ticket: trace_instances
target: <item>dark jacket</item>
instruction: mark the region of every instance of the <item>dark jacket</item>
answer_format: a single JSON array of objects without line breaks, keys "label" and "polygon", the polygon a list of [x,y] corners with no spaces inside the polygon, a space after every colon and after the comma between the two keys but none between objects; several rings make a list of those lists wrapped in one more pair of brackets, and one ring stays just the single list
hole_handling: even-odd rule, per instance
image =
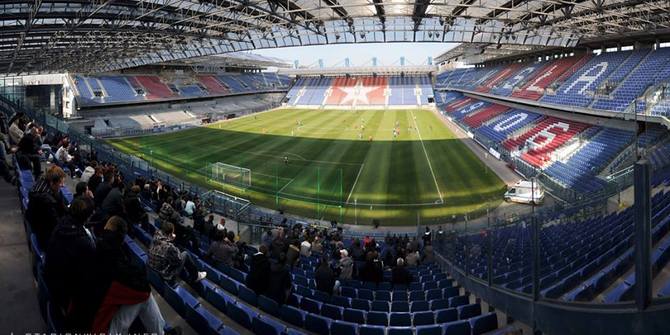
[{"label": "dark jacket", "polygon": [[21,139],[17,145],[17,151],[22,154],[29,155],[37,155],[40,148],[38,139],[36,135],[28,133],[26,133]]},{"label": "dark jacket", "polygon": [[221,241],[217,241],[210,244],[208,251],[207,256],[211,257],[215,262],[228,266],[233,267],[234,263],[234,256],[237,254],[238,250],[237,246],[232,242],[225,240]]},{"label": "dark jacket", "polygon": [[404,267],[406,266],[397,266],[393,268],[392,273],[392,284],[409,285],[412,281],[412,274]]},{"label": "dark jacket", "polygon": [[268,288],[265,294],[268,297],[274,300],[281,305],[285,303],[288,297],[288,294],[291,287],[291,278],[288,266],[277,261],[271,264],[270,268]]},{"label": "dark jacket", "polygon": [[64,198],[60,190],[54,193],[49,186],[49,183],[41,177],[35,184],[29,193],[29,201],[26,216],[31,226],[32,230],[36,235],[39,245],[43,250],[47,246],[52,233],[60,218],[64,217],[67,211],[67,206]]},{"label": "dark jacket", "polygon": [[125,211],[123,205],[123,196],[120,189],[117,187],[113,187],[107,194],[101,205],[103,212],[109,217],[117,215],[120,216],[125,217]]},{"label": "dark jacket", "polygon": [[126,214],[127,219],[132,223],[139,223],[146,222],[147,218],[147,214],[144,209],[139,199],[138,194],[129,190],[126,194],[123,204]]},{"label": "dark jacket", "polygon": [[94,197],[95,203],[97,208],[101,208],[105,199],[109,193],[112,189],[112,186],[107,182],[103,182],[105,183],[100,183],[95,190]]},{"label": "dark jacket", "polygon": [[[102,182],[102,177],[98,175],[95,174],[91,176],[88,181],[88,187],[93,193],[94,191],[94,197],[97,190],[97,189],[100,185]],[[105,199],[101,199],[100,201],[104,200]]]},{"label": "dark jacket", "polygon": [[335,276],[331,268],[327,265],[324,266],[320,265],[315,272],[315,276],[316,286],[317,290],[330,294],[332,294],[335,283]]},{"label": "dark jacket", "polygon": [[360,272],[361,281],[365,281],[378,283],[383,280],[383,271],[380,260],[375,260],[370,261],[366,261],[363,267]]},{"label": "dark jacket", "polygon": [[159,212],[159,217],[162,223],[163,222],[170,222],[176,225],[176,224],[180,224],[182,221],[181,215],[175,210],[174,209],[169,203],[166,202],[162,204],[162,205]]},{"label": "dark jacket", "polygon": [[55,228],[46,250],[45,267],[45,279],[53,302],[63,311],[69,311],[66,315],[66,323],[69,330],[87,330],[92,320],[90,312],[89,297],[92,279],[91,270],[95,263],[95,257],[96,245],[92,238],[86,231],[82,223],[78,223],[69,215],[63,218]]},{"label": "dark jacket", "polygon": [[300,249],[297,247],[293,245],[289,245],[288,249],[286,253],[286,263],[291,269],[295,266],[298,261],[300,257]]},{"label": "dark jacket", "polygon": [[268,275],[271,271],[270,264],[268,257],[261,253],[256,253],[252,258],[252,262],[251,266],[250,271],[246,279],[246,284],[248,288],[254,291],[258,295],[267,293],[268,285],[270,279]]}]

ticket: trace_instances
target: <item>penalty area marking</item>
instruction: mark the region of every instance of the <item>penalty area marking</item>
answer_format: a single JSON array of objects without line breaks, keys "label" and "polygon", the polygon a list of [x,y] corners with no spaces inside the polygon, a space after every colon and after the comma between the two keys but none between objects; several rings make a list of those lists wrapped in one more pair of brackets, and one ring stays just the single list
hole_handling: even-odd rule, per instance
[{"label": "penalty area marking", "polygon": [[360,165],[359,170],[355,179],[354,184],[353,184],[345,204],[348,204],[351,197],[353,193],[358,180],[363,169],[364,163]]},{"label": "penalty area marking", "polygon": [[425,157],[428,163],[430,171],[440,199],[439,198],[439,203],[443,203],[444,201],[435,175],[432,166],[431,162],[429,158],[423,141],[422,138],[420,130],[416,121],[416,118],[413,111],[411,111],[412,118],[423,149]]}]

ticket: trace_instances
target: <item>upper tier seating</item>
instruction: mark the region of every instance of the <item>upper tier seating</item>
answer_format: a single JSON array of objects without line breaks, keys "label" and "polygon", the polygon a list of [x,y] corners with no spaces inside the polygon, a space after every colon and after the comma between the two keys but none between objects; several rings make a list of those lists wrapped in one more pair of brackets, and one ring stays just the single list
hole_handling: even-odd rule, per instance
[{"label": "upper tier seating", "polygon": [[169,87],[157,76],[136,76],[137,81],[144,88],[146,93],[146,97],[151,100],[154,99],[159,99],[172,98],[178,95]]},{"label": "upper tier seating", "polygon": [[508,78],[489,91],[492,93],[498,95],[504,96],[508,96],[512,94],[514,89],[518,86],[522,85],[530,78],[534,76],[535,72],[539,69],[543,67],[543,63],[535,63],[531,64],[526,64]]},{"label": "upper tier seating", "polygon": [[468,104],[456,109],[455,111],[449,113],[450,116],[458,120],[460,120],[467,116],[474,114],[481,110],[491,106],[491,104],[483,101],[473,100]]},{"label": "upper tier seating", "polygon": [[476,91],[483,92],[488,92],[499,84],[503,83],[505,81],[514,74],[523,66],[519,63],[515,63],[507,66],[504,66],[494,75],[488,80],[478,87],[477,86]]},{"label": "upper tier seating", "polygon": [[462,121],[464,124],[471,128],[475,128],[479,127],[482,123],[487,121],[509,110],[510,108],[502,105],[496,104],[491,104],[485,108],[479,109],[476,113],[472,113],[463,118]]},{"label": "upper tier seating", "polygon": [[546,88],[555,80],[565,72],[569,70],[579,59],[575,57],[569,57],[567,58],[558,59],[548,63],[542,68],[535,73],[521,89],[521,90],[512,94],[513,97],[522,98],[532,100],[537,100],[541,98]]}]

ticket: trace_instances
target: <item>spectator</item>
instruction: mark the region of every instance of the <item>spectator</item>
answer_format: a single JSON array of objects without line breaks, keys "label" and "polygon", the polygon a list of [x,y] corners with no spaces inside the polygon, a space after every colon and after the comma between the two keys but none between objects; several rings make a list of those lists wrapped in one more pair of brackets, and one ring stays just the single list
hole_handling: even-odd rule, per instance
[{"label": "spectator", "polygon": [[184,210],[183,210],[187,217],[192,217],[194,213],[196,208],[195,204],[191,199],[190,197],[185,198],[187,199],[184,206]]},{"label": "spectator", "polygon": [[80,180],[82,182],[88,183],[88,182],[93,175],[95,175],[96,171],[95,167],[97,166],[97,162],[93,161],[92,160],[85,168],[81,175]]},{"label": "spectator", "polygon": [[76,167],[74,163],[74,157],[67,152],[70,148],[69,144],[66,142],[56,151],[56,158],[60,165],[67,167],[70,172],[70,177],[74,179]]},{"label": "spectator", "polygon": [[127,220],[132,224],[137,224],[144,225],[148,223],[148,215],[144,209],[141,203],[139,198],[140,186],[134,184],[126,193],[123,202],[123,206],[125,210]]},{"label": "spectator", "polygon": [[247,287],[252,290],[258,295],[265,294],[267,291],[270,279],[268,275],[271,271],[269,259],[267,258],[268,250],[265,245],[261,245],[258,252],[253,255],[250,270],[246,280]]},{"label": "spectator", "polygon": [[266,234],[263,235],[262,240],[262,244],[267,246],[268,248],[271,247],[273,240],[273,235],[272,230],[267,230]]},{"label": "spectator", "polygon": [[371,282],[378,283],[383,280],[383,271],[381,263],[379,260],[375,251],[371,251],[367,253],[366,258],[365,264],[361,270],[361,280]]},{"label": "spectator", "polygon": [[432,234],[429,228],[430,227],[425,227],[425,231],[423,236],[422,237],[423,241],[423,245],[425,246],[431,243],[432,239]]},{"label": "spectator", "polygon": [[353,263],[354,265],[352,258],[348,256],[348,254],[347,250],[343,249],[339,251],[341,255],[339,262],[340,273],[339,278],[343,280],[348,280],[352,278],[353,268]]},{"label": "spectator", "polygon": [[183,220],[177,211],[175,211],[172,205],[173,199],[172,197],[168,197],[166,201],[162,205],[159,212],[159,219],[163,222],[169,222],[173,224],[180,224]]},{"label": "spectator", "polygon": [[288,266],[285,263],[285,254],[281,253],[278,260],[271,262],[270,267],[270,279],[268,283],[269,285],[266,295],[275,301],[280,305],[286,304],[291,288],[291,277]]},{"label": "spectator", "polygon": [[424,247],[423,249],[423,253],[422,262],[425,263],[431,263],[435,262],[435,258],[434,251],[432,244],[432,242],[428,242]]},{"label": "spectator", "polygon": [[[296,239],[289,245],[288,250],[286,254],[286,262],[288,266],[292,269],[298,262],[299,261],[300,253],[299,243],[297,239]],[[283,252],[284,251],[280,251],[279,253]],[[279,239],[278,237],[275,241]]]},{"label": "spectator", "polygon": [[91,281],[90,270],[95,264],[94,258],[96,246],[91,234],[84,226],[92,212],[92,208],[82,199],[78,199],[72,202],[69,214],[63,217],[55,228],[46,249],[45,268],[45,277],[48,289],[55,304],[65,315],[65,326],[67,330],[76,332],[89,330],[92,317],[90,313],[91,305],[88,297]]},{"label": "spectator", "polygon": [[[97,192],[97,188],[102,184],[103,178],[103,171],[102,167],[99,166],[95,168],[95,172],[87,181],[89,189],[95,194]],[[101,201],[103,200],[105,199],[101,199]]]},{"label": "spectator", "polygon": [[300,245],[300,255],[304,256],[305,257],[309,257],[311,254],[311,244],[306,238]]},{"label": "spectator", "polygon": [[40,159],[43,151],[40,149],[41,141],[36,127],[34,127],[24,133],[18,144],[16,155],[19,166],[22,170],[32,170],[35,179],[38,179],[42,172]]},{"label": "spectator", "polygon": [[61,192],[66,175],[60,167],[53,165],[48,170],[44,177],[39,179],[32,188],[29,194],[29,201],[26,216],[31,226],[33,233],[35,233],[40,247],[45,248],[54,229],[58,223],[58,219],[63,217],[67,211],[66,201]]},{"label": "spectator", "polygon": [[162,278],[169,282],[175,282],[182,269],[186,270],[187,274],[188,280],[192,282],[197,282],[205,278],[207,274],[206,272],[198,272],[196,267],[188,252],[179,250],[174,244],[173,241],[176,237],[174,233],[174,225],[169,222],[162,222],[161,229],[157,230],[149,251],[148,266],[160,274]]},{"label": "spectator", "polygon": [[211,240],[212,238],[215,234],[217,230],[214,221],[214,215],[210,214],[207,220],[203,224],[201,233],[205,236],[206,236]]},{"label": "spectator", "polygon": [[234,267],[234,258],[238,251],[238,249],[234,242],[235,234],[230,230],[225,237],[222,231],[217,237],[213,243],[211,243],[208,251],[207,256],[211,258],[218,265],[222,265],[230,267]]},{"label": "spectator", "polygon": [[[126,334],[134,320],[139,317],[147,333],[156,334],[164,334],[165,323],[157,304],[151,293],[151,289],[144,269],[133,265],[123,249],[123,242],[128,229],[127,223],[120,216],[114,216],[108,220],[99,239],[95,264],[97,296],[100,301],[94,320],[92,329],[93,333]],[[175,328],[167,333],[179,333],[179,330]]]},{"label": "spectator", "polygon": [[324,292],[330,295],[334,294],[334,289],[339,286],[335,278],[335,275],[329,265],[328,260],[326,256],[322,256],[319,265],[316,270],[314,276],[316,282],[316,286],[317,290]]},{"label": "spectator", "polygon": [[350,250],[350,254],[353,260],[356,261],[365,261],[365,255],[364,251],[361,247],[360,239],[356,238],[352,241],[352,245]]},{"label": "spectator", "polygon": [[420,256],[418,251],[416,251],[410,250],[406,256],[405,258],[405,262],[408,267],[415,267],[419,264]]},{"label": "spectator", "polygon": [[413,280],[412,276],[406,268],[404,260],[401,258],[397,259],[396,267],[393,268],[392,273],[392,281],[393,285],[409,285]]},{"label": "spectator", "polygon": [[107,219],[107,217],[118,216],[125,217],[125,209],[123,205],[124,203],[124,196],[122,192],[124,187],[123,183],[120,179],[115,176],[114,181],[111,185],[112,187],[107,194],[102,202],[101,209]]},{"label": "spectator", "polygon": [[[94,197],[96,208],[102,209],[103,202],[109,193],[113,189],[116,180],[114,172],[112,168],[110,168],[104,173],[103,182],[99,183],[99,185],[95,188]],[[90,183],[88,187],[91,187]]]},{"label": "spectator", "polygon": [[317,234],[317,237],[316,235],[312,244],[311,249],[312,252],[322,254],[323,252],[323,247],[321,239]]}]

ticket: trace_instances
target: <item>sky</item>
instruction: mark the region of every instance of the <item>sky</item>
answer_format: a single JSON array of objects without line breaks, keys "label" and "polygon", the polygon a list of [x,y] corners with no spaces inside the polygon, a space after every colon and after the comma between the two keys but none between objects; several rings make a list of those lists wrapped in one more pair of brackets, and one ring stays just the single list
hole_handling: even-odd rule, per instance
[{"label": "sky", "polygon": [[279,48],[256,50],[252,52],[260,55],[279,58],[293,64],[297,59],[300,66],[309,66],[318,67],[318,60],[323,59],[325,67],[338,66],[344,66],[344,59],[349,58],[352,66],[359,66],[372,65],[372,58],[377,57],[378,65],[383,66],[400,65],[400,57],[405,57],[406,65],[417,65],[426,64],[429,56],[434,58],[457,45],[452,43],[372,43],[327,45],[300,47]]}]

